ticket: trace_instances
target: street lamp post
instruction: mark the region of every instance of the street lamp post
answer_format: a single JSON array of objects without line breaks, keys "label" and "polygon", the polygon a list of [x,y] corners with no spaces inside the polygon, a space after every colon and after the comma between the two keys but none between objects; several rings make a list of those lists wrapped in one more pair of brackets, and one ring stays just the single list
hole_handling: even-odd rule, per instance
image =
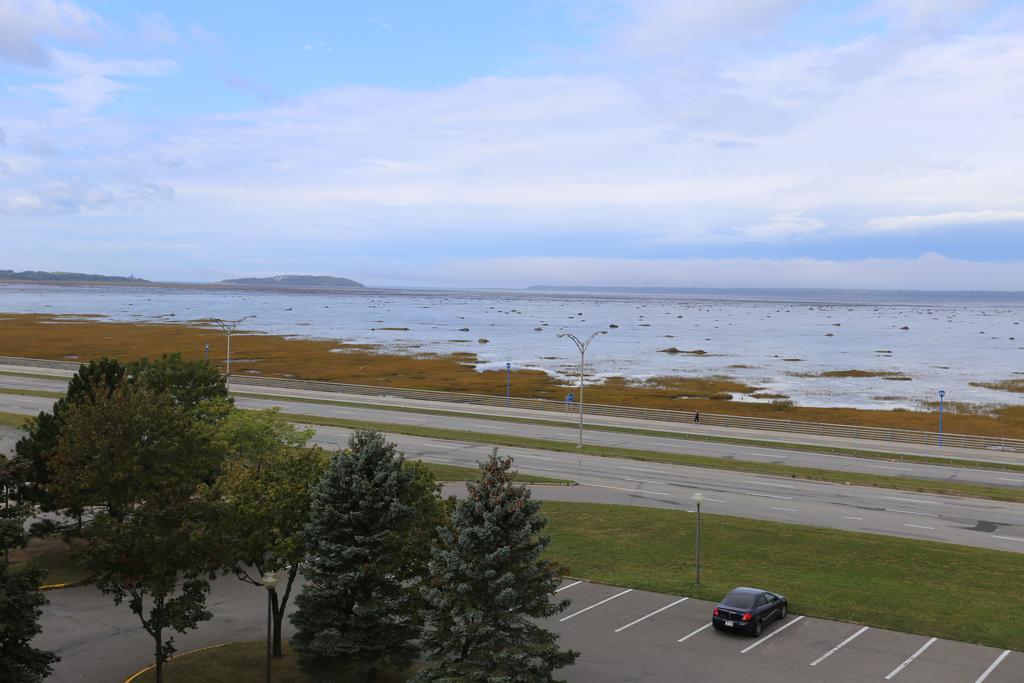
[{"label": "street lamp post", "polygon": [[231,340],[231,336],[241,323],[248,319],[256,317],[249,315],[236,320],[212,319],[210,322],[218,326],[226,333],[227,337],[226,364],[226,382],[230,386]]},{"label": "street lamp post", "polygon": [[938,445],[942,446],[943,418],[943,402],[945,394],[945,390],[939,390],[940,405],[939,406],[939,422]]},{"label": "street lamp post", "polygon": [[510,407],[510,375],[511,363],[507,361],[506,366],[507,371],[506,392],[506,407]]},{"label": "street lamp post", "polygon": [[208,343],[204,344],[204,362],[208,362],[209,360],[209,351],[210,347]]},{"label": "street lamp post", "polygon": [[696,585],[700,586],[701,555],[700,534],[700,510],[704,497],[702,493],[698,492],[691,496],[696,505]]},{"label": "street lamp post", "polygon": [[274,590],[279,580],[276,573],[267,571],[261,578],[260,583],[267,589],[268,607],[267,632],[265,674],[265,683],[271,683],[272,638],[272,624],[273,620],[272,607],[273,603],[272,596]]},{"label": "street lamp post", "polygon": [[583,444],[583,411],[584,403],[583,398],[585,353],[591,342],[600,334],[608,334],[603,330],[592,333],[584,342],[571,333],[563,333],[556,335],[560,338],[563,337],[568,337],[575,343],[581,354],[579,385],[579,427],[578,448],[582,448]]}]

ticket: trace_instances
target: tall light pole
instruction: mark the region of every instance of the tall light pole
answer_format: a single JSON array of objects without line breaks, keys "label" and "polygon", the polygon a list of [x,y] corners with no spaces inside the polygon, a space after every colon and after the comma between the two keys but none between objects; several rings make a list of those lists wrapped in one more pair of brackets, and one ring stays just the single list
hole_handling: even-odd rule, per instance
[{"label": "tall light pole", "polygon": [[704,497],[702,493],[698,492],[692,496],[692,500],[696,503],[696,585],[700,586],[701,556],[700,533],[700,510]]},{"label": "tall light pole", "polygon": [[218,326],[226,333],[227,337],[226,366],[226,381],[230,385],[231,341],[231,336],[241,323],[248,319],[256,317],[249,315],[236,320],[211,319],[210,322]]},{"label": "tall light pole", "polygon": [[939,406],[939,424],[938,445],[942,446],[943,418],[943,402],[945,394],[945,390],[939,390],[940,405]]},{"label": "tall light pole", "polygon": [[607,331],[597,331],[590,335],[585,341],[581,341],[578,337],[570,333],[562,333],[557,335],[559,338],[564,337],[568,337],[575,343],[581,354],[579,384],[579,429],[578,448],[582,448],[583,444],[583,411],[584,405],[583,398],[585,353],[591,342],[600,334],[607,334]]},{"label": "tall light pole", "polygon": [[204,344],[204,362],[208,362],[209,360],[209,351],[210,347],[208,343]]},{"label": "tall light pole", "polygon": [[506,392],[506,407],[510,407],[510,375],[511,363],[507,361],[506,366],[507,371]]},{"label": "tall light pole", "polygon": [[268,608],[266,654],[265,671],[265,683],[271,683],[272,637],[272,596],[279,579],[276,573],[267,571],[261,578],[260,582],[267,590]]}]

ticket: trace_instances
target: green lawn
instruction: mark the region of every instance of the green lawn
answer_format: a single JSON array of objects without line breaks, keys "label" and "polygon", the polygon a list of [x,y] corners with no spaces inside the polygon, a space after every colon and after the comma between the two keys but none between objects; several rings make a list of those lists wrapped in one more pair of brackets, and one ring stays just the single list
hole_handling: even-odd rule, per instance
[{"label": "green lawn", "polygon": [[[164,674],[165,683],[240,683],[264,680],[265,652],[265,641],[232,643],[183,655],[173,659],[165,665]],[[272,680],[276,683],[321,683],[328,681],[335,683],[361,682],[366,680],[365,674],[341,670],[332,671],[315,677],[302,672],[290,645],[286,641],[283,645],[283,658],[272,659]],[[399,673],[380,672],[376,679],[377,683],[397,683],[409,680],[414,672]],[[130,683],[151,683],[156,680],[154,671],[150,670],[132,679]]]},{"label": "green lawn", "polygon": [[388,433],[473,443],[610,457],[693,466],[711,469],[736,471],[853,485],[869,486],[889,489],[1015,502],[1024,502],[1024,489],[984,485],[946,480],[933,480],[839,471],[772,463],[747,461],[687,454],[678,454],[608,446],[587,446],[578,449],[574,443],[516,436],[463,431],[413,425],[390,424],[338,418],[281,413],[284,418],[297,423],[311,425],[336,426],[351,429],[370,429]]},{"label": "green lawn", "polygon": [[46,585],[80,582],[88,578],[88,573],[75,564],[72,558],[72,549],[60,536],[48,536],[40,538],[36,537],[30,538],[28,545],[24,548],[12,549],[10,555],[11,567],[16,570],[28,566],[38,567],[46,570],[47,574],[42,583]]},{"label": "green lawn", "polygon": [[20,429],[28,418],[26,415],[4,412],[0,412],[0,425],[18,428]]},{"label": "green lawn", "polygon": [[683,511],[582,503],[544,502],[543,509],[549,519],[552,541],[547,557],[564,564],[571,576],[617,585],[718,600],[731,589],[742,584],[785,593],[795,613],[1024,651],[1024,632],[1013,615],[1024,613],[1024,593],[1017,585],[1024,574],[1024,554],[715,515],[702,514],[702,582],[699,589],[694,585],[695,515]]},{"label": "green lawn", "polygon": [[[473,481],[479,477],[479,468],[463,467],[445,464],[422,462],[434,475],[438,481],[451,482]],[[574,481],[527,474],[517,473],[514,478],[516,482],[537,484],[574,485]]]}]

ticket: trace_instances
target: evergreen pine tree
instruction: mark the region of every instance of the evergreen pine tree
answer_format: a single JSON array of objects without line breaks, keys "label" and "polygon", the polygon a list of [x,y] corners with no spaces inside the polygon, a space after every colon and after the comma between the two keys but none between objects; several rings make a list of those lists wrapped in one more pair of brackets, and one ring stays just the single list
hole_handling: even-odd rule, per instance
[{"label": "evergreen pine tree", "polygon": [[424,653],[435,666],[420,672],[417,681],[462,681],[504,683],[552,681],[552,671],[571,664],[579,653],[558,649],[557,635],[541,628],[533,621],[564,611],[570,601],[551,602],[559,580],[557,567],[539,557],[551,539],[538,535],[548,522],[525,486],[512,484],[511,458],[499,458],[495,449],[487,463],[482,463],[479,481],[468,485],[468,498],[457,503],[451,528],[441,529],[439,543],[434,547],[422,593],[426,601],[426,628],[422,641]]},{"label": "evergreen pine tree", "polygon": [[350,438],[347,450],[334,456],[322,480],[314,487],[310,518],[305,534],[309,556],[303,570],[305,585],[296,599],[297,612],[291,618],[297,630],[291,641],[303,668],[311,672],[340,665],[367,672],[367,680],[373,680],[378,669],[406,669],[418,653],[414,642],[420,632],[413,614],[411,589],[401,571],[404,537],[416,517],[414,507],[406,502],[416,473],[404,467],[395,447],[376,432],[357,431]]}]

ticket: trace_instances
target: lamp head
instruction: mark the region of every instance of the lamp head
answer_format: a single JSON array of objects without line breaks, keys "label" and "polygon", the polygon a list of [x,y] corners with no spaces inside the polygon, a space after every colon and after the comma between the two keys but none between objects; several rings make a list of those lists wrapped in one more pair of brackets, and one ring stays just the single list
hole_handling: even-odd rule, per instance
[{"label": "lamp head", "polygon": [[940,398],[944,398],[946,392],[944,391],[946,390],[939,390],[939,394]]},{"label": "lamp head", "polygon": [[269,572],[264,573],[260,580],[260,582],[263,586],[269,590],[273,589],[279,581],[279,579],[276,573],[268,571]]},{"label": "lamp head", "polygon": [[693,494],[691,499],[699,505],[704,501],[704,496],[701,492],[697,492]]}]

